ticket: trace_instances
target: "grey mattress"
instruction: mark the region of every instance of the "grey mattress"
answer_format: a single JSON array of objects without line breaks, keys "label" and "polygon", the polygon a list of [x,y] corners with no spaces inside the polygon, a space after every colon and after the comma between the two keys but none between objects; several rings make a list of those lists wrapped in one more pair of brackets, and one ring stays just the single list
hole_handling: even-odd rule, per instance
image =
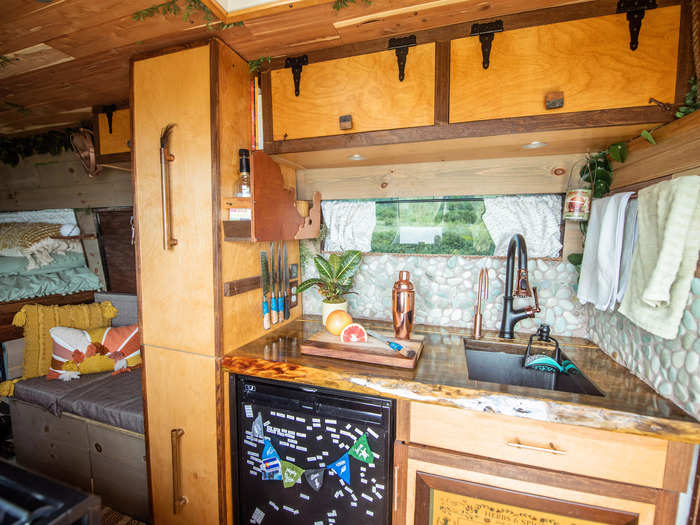
[{"label": "grey mattress", "polygon": [[109,372],[105,373],[85,375],[76,380],[68,382],[57,380],[48,380],[44,377],[34,378],[18,382],[15,386],[14,396],[18,399],[42,407],[59,417],[63,411],[138,433],[144,433],[143,407],[141,381],[141,368],[130,372],[113,375]]}]

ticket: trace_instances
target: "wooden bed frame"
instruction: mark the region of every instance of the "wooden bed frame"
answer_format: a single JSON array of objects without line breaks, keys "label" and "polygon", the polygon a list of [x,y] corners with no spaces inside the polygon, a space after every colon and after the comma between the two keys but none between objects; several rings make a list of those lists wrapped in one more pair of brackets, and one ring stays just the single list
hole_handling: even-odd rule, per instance
[{"label": "wooden bed frame", "polygon": [[0,343],[14,339],[21,338],[23,334],[22,329],[12,326],[12,320],[16,312],[20,310],[25,305],[31,304],[52,305],[61,305],[90,303],[94,301],[94,291],[85,291],[67,295],[51,295],[20,300],[16,301],[0,303]]}]

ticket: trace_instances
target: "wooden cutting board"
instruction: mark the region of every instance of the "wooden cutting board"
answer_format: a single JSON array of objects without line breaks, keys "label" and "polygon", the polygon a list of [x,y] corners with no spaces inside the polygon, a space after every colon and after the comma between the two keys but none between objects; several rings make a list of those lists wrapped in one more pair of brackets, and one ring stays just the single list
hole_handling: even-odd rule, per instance
[{"label": "wooden cutting board", "polygon": [[404,368],[415,368],[424,345],[424,336],[418,334],[408,341],[394,338],[393,332],[386,332],[376,331],[380,334],[416,352],[415,356],[409,359],[391,349],[385,344],[370,336],[368,343],[341,343],[339,336],[335,336],[323,329],[303,342],[300,347],[302,354],[334,358]]}]

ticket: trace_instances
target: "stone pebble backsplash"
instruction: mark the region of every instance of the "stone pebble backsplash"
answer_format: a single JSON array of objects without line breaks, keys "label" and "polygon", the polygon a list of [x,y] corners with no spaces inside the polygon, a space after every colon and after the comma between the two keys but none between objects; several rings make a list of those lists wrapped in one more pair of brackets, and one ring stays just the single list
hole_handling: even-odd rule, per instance
[{"label": "stone pebble backsplash", "polygon": [[700,315],[700,278],[696,278],[692,281],[691,290],[678,335],[674,340],[667,340],[651,334],[642,329],[617,312],[602,312],[588,306],[589,338],[597,344],[614,359],[642,379],[663,396],[669,398],[696,418],[700,419],[700,339],[699,335]]},{"label": "stone pebble backsplash", "polygon": [[[502,309],[505,271],[505,259],[486,257],[440,256],[400,256],[388,254],[366,254],[354,279],[354,293],[347,296],[351,315],[371,319],[391,319],[391,290],[400,270],[408,270],[416,290],[416,323],[472,328],[480,268],[488,268],[490,280],[490,294],[484,309],[482,326],[486,329],[499,329]],[[542,312],[534,319],[526,319],[517,324],[516,331],[533,332],[540,323],[545,322],[551,325],[553,335],[587,337],[587,310],[574,298],[574,286],[579,277],[574,266],[564,261],[529,260],[530,284],[538,287]],[[303,261],[302,266],[302,279],[317,276],[311,257],[318,252],[318,243],[306,240],[302,244]],[[303,294],[303,309],[305,314],[321,314],[321,296],[313,289]]]}]

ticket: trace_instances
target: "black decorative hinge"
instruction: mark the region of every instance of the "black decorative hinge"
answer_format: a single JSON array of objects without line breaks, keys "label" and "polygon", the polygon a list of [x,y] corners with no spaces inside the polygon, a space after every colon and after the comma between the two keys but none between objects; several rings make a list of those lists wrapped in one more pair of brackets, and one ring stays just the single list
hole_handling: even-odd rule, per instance
[{"label": "black decorative hinge", "polygon": [[641,28],[642,21],[645,15],[645,10],[657,8],[656,0],[618,0],[617,7],[617,13],[625,13],[629,24],[630,40],[630,50],[636,50],[639,42],[639,35]]},{"label": "black decorative hinge", "polygon": [[300,81],[302,69],[303,66],[308,65],[308,57],[307,54],[295,57],[287,57],[285,61],[285,68],[291,68],[293,76],[295,89],[295,96],[299,96],[300,92]]},{"label": "black decorative hinge", "polygon": [[108,106],[104,106],[102,109],[103,111],[106,115],[108,126],[109,134],[112,134],[113,124],[113,115],[116,110],[117,110],[117,106],[115,105],[112,105]]},{"label": "black decorative hinge", "polygon": [[492,22],[482,23],[473,23],[471,29],[470,36],[479,36],[482,50],[482,64],[484,69],[488,69],[490,62],[490,55],[492,44],[494,37],[494,33],[503,31],[503,20],[497,20]]},{"label": "black decorative hinge", "polygon": [[403,81],[405,77],[405,70],[406,60],[409,47],[417,46],[415,34],[405,37],[393,38],[389,39],[388,48],[389,50],[394,49],[397,57],[398,71],[399,81]]}]

